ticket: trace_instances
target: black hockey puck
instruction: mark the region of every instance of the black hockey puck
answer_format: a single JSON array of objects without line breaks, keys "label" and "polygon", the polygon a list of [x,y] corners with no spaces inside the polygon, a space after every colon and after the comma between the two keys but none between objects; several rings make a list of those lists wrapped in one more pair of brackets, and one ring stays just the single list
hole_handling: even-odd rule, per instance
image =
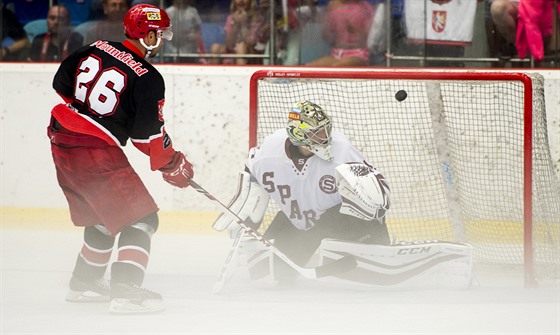
[{"label": "black hockey puck", "polygon": [[399,90],[395,95],[395,99],[400,102],[401,101],[405,100],[407,97],[407,92],[403,90]]}]

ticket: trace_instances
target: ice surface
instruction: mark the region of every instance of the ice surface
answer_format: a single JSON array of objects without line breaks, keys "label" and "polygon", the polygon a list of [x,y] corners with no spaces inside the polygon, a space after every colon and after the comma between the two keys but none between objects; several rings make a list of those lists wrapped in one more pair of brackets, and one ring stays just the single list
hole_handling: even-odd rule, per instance
[{"label": "ice surface", "polygon": [[1,285],[0,334],[560,334],[560,290],[557,284],[536,289],[525,289],[516,282],[504,281],[498,272],[495,280],[484,279],[477,287],[462,291],[422,290],[387,291],[352,287],[337,287],[312,280],[300,280],[292,290],[248,283],[242,272],[234,277],[218,295],[211,294],[212,288],[232,243],[225,234],[205,235],[172,234],[160,231],[154,235],[151,258],[145,283],[146,287],[162,293],[167,305],[167,310],[159,314],[122,316],[107,314],[108,303],[84,304],[64,302],[68,281],[82,240],[81,229],[65,230],[39,230],[8,228],[1,227]]}]

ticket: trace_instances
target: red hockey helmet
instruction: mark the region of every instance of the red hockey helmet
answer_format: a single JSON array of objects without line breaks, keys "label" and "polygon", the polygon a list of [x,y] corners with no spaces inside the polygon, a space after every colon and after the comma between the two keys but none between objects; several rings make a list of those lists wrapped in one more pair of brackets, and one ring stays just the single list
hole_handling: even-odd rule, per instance
[{"label": "red hockey helmet", "polygon": [[149,30],[158,32],[158,36],[171,41],[173,35],[171,29],[170,19],[168,15],[164,10],[152,5],[146,4],[138,4],[129,9],[123,21],[124,27],[124,32],[127,37],[133,39],[141,39],[148,35]]}]

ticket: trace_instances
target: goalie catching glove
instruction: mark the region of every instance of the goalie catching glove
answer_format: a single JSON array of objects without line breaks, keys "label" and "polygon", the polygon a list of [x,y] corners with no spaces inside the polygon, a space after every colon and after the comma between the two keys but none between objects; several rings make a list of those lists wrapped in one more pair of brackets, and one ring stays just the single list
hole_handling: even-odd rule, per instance
[{"label": "goalie catching glove", "polygon": [[342,200],[340,213],[353,216],[364,220],[381,219],[389,208],[390,204],[389,202],[390,190],[383,176],[379,171],[372,167],[363,163],[347,163],[336,166],[336,177],[338,190]]},{"label": "goalie catching glove", "polygon": [[[249,218],[253,223],[260,224],[264,216],[269,200],[270,196],[257,182],[253,181],[249,172],[242,171],[239,176],[238,188],[236,194],[231,201],[228,207],[232,212],[236,214],[238,218],[244,221]],[[212,226],[216,231],[222,231],[232,224],[236,224],[236,222],[231,215],[221,213]],[[233,228],[238,228],[237,225]]]}]

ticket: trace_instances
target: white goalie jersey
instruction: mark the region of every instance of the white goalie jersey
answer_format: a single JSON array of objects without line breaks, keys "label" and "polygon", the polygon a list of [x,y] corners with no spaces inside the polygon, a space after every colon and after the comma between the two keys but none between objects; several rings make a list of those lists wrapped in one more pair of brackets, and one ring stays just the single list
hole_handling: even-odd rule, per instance
[{"label": "white goalie jersey", "polygon": [[[332,137],[332,153],[334,158],[331,162],[315,156],[305,157],[295,156],[289,151],[290,143],[285,130],[281,129],[266,138],[261,145],[250,150],[246,165],[253,177],[271,197],[291,221],[294,226],[301,230],[310,229],[321,217],[326,210],[342,203],[343,199],[338,191],[337,174],[337,166],[348,163],[360,164],[369,167],[375,171],[362,155],[341,132],[333,130]],[[384,206],[388,207],[389,189],[384,182],[378,188],[382,191],[383,203],[369,204],[377,209]],[[374,214],[369,219],[378,217]],[[378,213],[385,213],[384,209]]]}]

